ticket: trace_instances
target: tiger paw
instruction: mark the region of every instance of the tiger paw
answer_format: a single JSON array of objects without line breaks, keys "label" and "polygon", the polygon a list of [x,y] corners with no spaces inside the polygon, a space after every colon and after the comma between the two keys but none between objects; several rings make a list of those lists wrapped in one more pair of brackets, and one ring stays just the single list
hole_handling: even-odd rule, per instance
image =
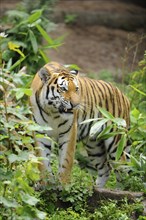
[{"label": "tiger paw", "polygon": [[105,185],[108,179],[108,177],[106,176],[102,176],[104,177],[98,177],[96,180],[96,186],[99,188],[103,188]]},{"label": "tiger paw", "polygon": [[64,172],[60,172],[62,173],[59,173],[59,181],[62,185],[66,185],[66,184],[70,183],[71,179],[71,178],[70,174]]}]

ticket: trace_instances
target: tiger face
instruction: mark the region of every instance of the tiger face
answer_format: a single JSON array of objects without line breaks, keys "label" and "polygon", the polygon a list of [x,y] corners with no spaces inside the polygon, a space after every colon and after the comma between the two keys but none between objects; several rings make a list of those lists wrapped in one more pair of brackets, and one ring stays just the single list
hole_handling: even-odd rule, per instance
[{"label": "tiger face", "polygon": [[43,99],[43,104],[46,110],[47,109],[55,109],[59,110],[60,113],[69,113],[73,111],[74,109],[78,108],[80,101],[79,87],[78,76],[78,71],[76,70],[69,70],[63,66],[61,64],[58,68],[58,65],[55,69],[53,64],[53,70],[51,64],[44,66],[38,73],[39,76],[42,82],[42,88],[41,93],[42,91],[42,97],[44,97],[45,97],[45,101],[44,98]]}]

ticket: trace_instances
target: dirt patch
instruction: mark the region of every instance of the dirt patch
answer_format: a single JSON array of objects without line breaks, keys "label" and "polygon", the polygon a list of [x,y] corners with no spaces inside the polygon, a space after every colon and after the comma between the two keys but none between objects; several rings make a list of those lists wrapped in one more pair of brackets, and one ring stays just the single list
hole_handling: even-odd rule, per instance
[{"label": "dirt patch", "polygon": [[139,60],[143,57],[144,51],[146,48],[145,41],[142,33],[131,33],[126,31],[97,26],[80,27],[74,26],[70,27],[64,24],[58,24],[58,26],[54,32],[49,34],[53,37],[58,37],[62,35],[67,34],[64,41],[64,44],[56,50],[49,51],[49,56],[51,60],[55,60],[59,62],[68,64],[73,63],[77,64],[82,70],[88,73],[97,73],[102,70],[106,69],[116,74],[121,75],[123,71],[127,70],[128,71],[132,70],[137,64]]},{"label": "dirt patch", "polygon": [[[146,41],[144,37],[145,33],[144,29],[142,26],[134,31],[126,31],[119,28],[113,28],[93,23],[91,25],[87,19],[87,24],[84,24],[79,21],[72,25],[66,25],[63,19],[68,15],[76,13],[83,13],[87,12],[91,20],[93,12],[99,13],[104,12],[103,16],[108,12],[110,16],[114,13],[118,14],[119,12],[123,17],[133,14],[138,16],[144,14],[146,11],[146,9],[139,6],[133,4],[129,4],[118,1],[98,1],[88,0],[84,1],[78,0],[72,0],[68,1],[62,0],[55,7],[55,15],[59,23],[55,31],[50,33],[49,34],[53,37],[58,37],[62,35],[66,35],[63,45],[55,51],[49,51],[49,56],[51,60],[55,60],[59,62],[68,64],[73,63],[77,64],[84,72],[89,73],[93,73],[97,74],[101,70],[105,69],[112,72],[114,74],[120,79],[122,76],[123,72],[126,73],[133,70],[137,65],[139,60],[143,58],[144,51],[146,50]],[[104,16],[100,19],[104,20]]]}]

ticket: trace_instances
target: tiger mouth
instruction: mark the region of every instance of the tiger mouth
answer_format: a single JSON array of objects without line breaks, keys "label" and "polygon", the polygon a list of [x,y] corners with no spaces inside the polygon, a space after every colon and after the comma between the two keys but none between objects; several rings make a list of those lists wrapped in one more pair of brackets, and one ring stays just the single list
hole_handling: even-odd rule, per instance
[{"label": "tiger mouth", "polygon": [[59,108],[59,112],[62,113],[72,113],[72,108],[70,109],[65,108],[67,107],[61,106]]}]

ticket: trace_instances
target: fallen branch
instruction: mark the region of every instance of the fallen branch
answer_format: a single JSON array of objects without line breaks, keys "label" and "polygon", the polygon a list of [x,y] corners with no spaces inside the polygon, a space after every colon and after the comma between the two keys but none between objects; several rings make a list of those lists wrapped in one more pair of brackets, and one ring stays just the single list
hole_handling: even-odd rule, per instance
[{"label": "fallen branch", "polygon": [[[128,202],[134,202],[135,200],[139,198],[143,199],[144,195],[144,193],[142,192],[135,192],[125,191],[117,190],[113,190],[102,188],[100,188],[94,187],[94,191],[91,197],[88,198],[88,205],[91,209],[92,210],[96,209],[98,206],[100,201],[103,200],[115,200],[119,201],[125,198],[127,198]],[[144,215],[146,215],[146,200],[144,200],[142,201],[144,208]]]}]

